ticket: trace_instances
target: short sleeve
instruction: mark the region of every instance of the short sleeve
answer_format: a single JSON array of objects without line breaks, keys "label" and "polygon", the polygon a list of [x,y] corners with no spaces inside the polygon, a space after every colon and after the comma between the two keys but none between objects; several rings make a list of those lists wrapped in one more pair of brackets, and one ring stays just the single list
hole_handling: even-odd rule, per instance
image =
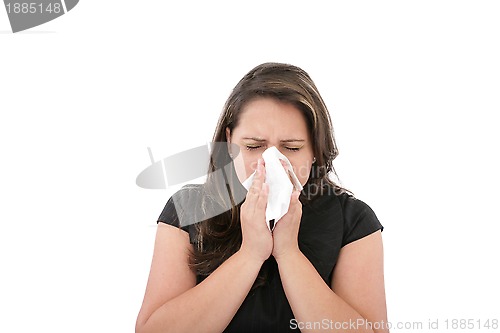
[{"label": "short sleeve", "polygon": [[167,224],[180,228],[180,229],[189,233],[191,243],[194,243],[196,239],[196,229],[194,225],[198,220],[194,214],[198,210],[195,208],[200,206],[200,187],[196,186],[185,186],[169,198],[163,210],[158,218],[157,223],[161,222]]},{"label": "short sleeve", "polygon": [[[180,227],[180,224],[178,216],[176,210],[173,198],[174,197],[170,197],[166,204],[157,221],[157,223],[161,222],[167,224],[177,227]],[[184,227],[180,229],[182,229],[186,232],[188,228]]]},{"label": "short sleeve", "polygon": [[344,227],[342,245],[343,246],[360,239],[373,233],[378,230],[383,231],[383,227],[373,210],[364,202],[351,196],[346,196],[343,201],[343,205]]}]

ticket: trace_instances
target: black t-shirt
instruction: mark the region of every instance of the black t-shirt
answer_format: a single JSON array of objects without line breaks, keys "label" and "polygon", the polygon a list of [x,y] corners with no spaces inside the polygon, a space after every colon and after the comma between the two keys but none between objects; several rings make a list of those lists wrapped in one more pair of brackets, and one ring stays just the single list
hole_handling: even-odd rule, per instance
[{"label": "black t-shirt", "polygon": [[[323,195],[309,203],[303,204],[298,240],[300,250],[311,262],[325,282],[330,285],[333,271],[341,248],[378,230],[384,229],[372,209],[362,201],[346,193],[338,195],[334,193],[333,188],[329,188]],[[265,284],[251,290],[232,320],[224,332],[298,332],[291,324],[294,316],[283,289],[276,261],[271,257],[263,263],[262,270],[268,271]],[[194,207],[199,204],[200,194],[199,187],[191,186],[182,189],[169,199],[158,221],[179,227],[190,234],[190,240],[193,245],[196,241],[196,227],[189,221],[196,218],[191,215],[182,213],[182,219],[178,218],[178,211],[189,211],[188,206]],[[182,208],[179,202],[189,203]]]}]

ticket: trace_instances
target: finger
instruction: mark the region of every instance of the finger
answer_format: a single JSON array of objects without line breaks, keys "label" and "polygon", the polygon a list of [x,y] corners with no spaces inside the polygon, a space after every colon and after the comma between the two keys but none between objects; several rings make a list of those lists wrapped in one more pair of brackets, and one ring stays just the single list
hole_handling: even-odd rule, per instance
[{"label": "finger", "polygon": [[264,213],[267,206],[267,203],[269,190],[269,186],[267,183],[263,183],[262,185],[262,189],[258,199],[256,203],[256,210],[258,210]]},{"label": "finger", "polygon": [[280,159],[279,162],[280,160],[282,167],[286,170],[284,171],[288,171],[288,166],[286,162],[284,160]]},{"label": "finger", "polygon": [[265,178],[265,170],[264,163],[263,159],[260,158],[258,161],[257,167],[255,171],[256,171],[252,184],[252,186],[254,186],[260,191],[262,183],[264,182]]},{"label": "finger", "polygon": [[262,181],[264,181],[265,177],[265,172],[266,174],[265,167],[265,162],[263,158],[259,158],[258,160],[257,169],[258,174]]},{"label": "finger", "polygon": [[300,194],[300,191],[296,190],[298,191],[293,191],[290,199],[289,212],[295,212],[301,205],[299,198]]},{"label": "finger", "polygon": [[300,202],[299,198],[300,194],[300,191],[298,190],[293,190],[290,198],[290,202],[292,203],[296,203]]},{"label": "finger", "polygon": [[247,201],[254,203],[257,201],[261,193],[262,189],[262,185],[264,181],[265,174],[265,170],[262,164],[263,160],[259,159],[255,175],[251,185],[247,194]]}]

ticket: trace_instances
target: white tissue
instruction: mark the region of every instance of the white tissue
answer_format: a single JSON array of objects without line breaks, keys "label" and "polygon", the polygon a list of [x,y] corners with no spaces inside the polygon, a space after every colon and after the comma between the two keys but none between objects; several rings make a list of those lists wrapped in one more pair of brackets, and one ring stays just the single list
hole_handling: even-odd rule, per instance
[{"label": "white tissue", "polygon": [[[265,162],[266,175],[265,180],[269,187],[268,201],[266,209],[266,219],[268,227],[271,230],[269,221],[274,219],[275,222],[273,228],[281,217],[287,213],[289,207],[291,195],[294,189],[301,191],[303,188],[293,171],[292,165],[291,164],[285,155],[281,154],[277,148],[273,146],[264,151],[262,155]],[[256,172],[255,172],[241,184],[248,190],[252,184],[254,176]],[[280,160],[285,161],[287,171],[280,161]]]}]

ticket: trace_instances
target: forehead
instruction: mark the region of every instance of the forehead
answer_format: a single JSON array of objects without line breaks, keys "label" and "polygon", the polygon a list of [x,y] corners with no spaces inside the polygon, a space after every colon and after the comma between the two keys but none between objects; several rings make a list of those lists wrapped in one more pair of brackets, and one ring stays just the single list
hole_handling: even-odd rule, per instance
[{"label": "forehead", "polygon": [[306,120],[302,112],[297,107],[292,104],[284,102],[271,98],[260,98],[249,102],[243,107],[238,122],[238,126],[234,129],[249,135],[283,135],[287,136],[293,134],[307,136],[308,132]]}]

